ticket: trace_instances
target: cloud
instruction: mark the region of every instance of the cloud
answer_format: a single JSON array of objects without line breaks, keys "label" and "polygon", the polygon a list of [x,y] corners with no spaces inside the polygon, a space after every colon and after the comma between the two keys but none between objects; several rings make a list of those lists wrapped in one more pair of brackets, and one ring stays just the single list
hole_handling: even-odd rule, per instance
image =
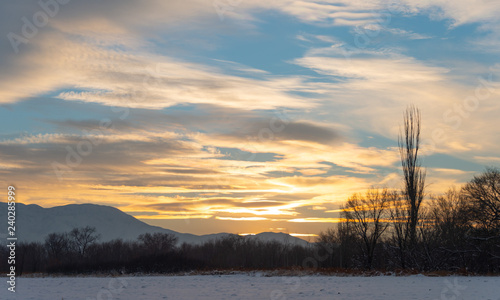
[{"label": "cloud", "polygon": [[[76,82],[83,79],[74,72],[83,67],[92,60],[118,58],[117,54],[99,52],[97,47],[76,47],[76,43],[96,43],[102,46],[139,46],[141,42],[155,35],[161,27],[163,31],[166,24],[175,24],[179,21],[213,16],[213,7],[204,1],[161,1],[153,0],[145,2],[129,0],[121,1],[109,0],[105,1],[92,0],[88,1],[73,1],[63,5],[53,1],[43,1],[27,3],[11,2],[5,3],[0,13],[0,35],[4,38],[0,39],[0,66],[4,72],[0,76],[2,91],[2,103],[11,102],[30,95],[46,92],[69,83],[61,79],[75,77]],[[46,22],[41,23],[34,20],[37,16],[41,19],[46,17]],[[16,83],[24,88],[7,88]],[[19,37],[13,42],[9,35],[14,34]],[[63,67],[73,66],[75,68],[65,72]],[[215,25],[220,24],[212,17],[211,23]],[[52,3],[47,7],[39,3]],[[199,19],[199,24],[204,23]],[[113,56],[105,58],[109,54]]]},{"label": "cloud", "polygon": [[454,1],[444,0],[427,0],[423,1],[419,0],[383,1],[378,0],[366,1],[333,0],[331,1],[292,1],[284,0],[282,1],[277,1],[272,4],[262,1],[257,1],[255,5],[276,9],[293,16],[304,22],[314,23],[324,25],[340,25],[357,26],[365,24],[373,24],[380,23],[380,19],[385,15],[400,14],[406,15],[425,14],[440,20],[447,19],[451,20],[453,26],[459,26],[464,24],[477,22],[496,23],[499,19],[500,6],[496,1],[484,0],[477,0],[473,1],[465,0]]},{"label": "cloud", "polygon": [[332,57],[309,56],[294,60],[299,65],[316,70],[319,73],[328,75],[358,79],[363,79],[378,82],[389,82],[393,83],[400,82],[413,82],[415,83],[429,81],[438,81],[443,79],[443,75],[448,71],[443,68],[428,66],[409,57],[379,58],[353,58],[349,59]]},{"label": "cloud", "polygon": [[[341,26],[346,25],[350,26],[361,25],[376,21],[380,14],[376,11],[380,6],[379,1],[288,1],[286,0],[274,2],[271,7],[293,16],[303,22],[324,25],[337,25]],[[256,5],[269,6],[268,2],[259,1]]]},{"label": "cloud", "polygon": [[[102,105],[136,108],[159,109],[185,103],[211,104],[244,109],[270,109],[283,106],[294,107],[313,107],[314,103],[292,94],[296,90],[300,90],[304,84],[300,78],[282,78],[262,75],[261,79],[253,79],[228,75],[217,68],[193,63],[179,61],[172,58],[137,52],[129,48],[130,54],[88,43],[78,43],[66,40],[64,35],[56,34],[39,41],[39,51],[27,60],[22,72],[6,75],[2,81],[2,102],[7,103],[21,100],[25,98],[62,89],[71,90],[59,93],[57,97],[70,101],[83,101],[104,104]],[[54,44],[58,44],[57,50],[52,49]]]},{"label": "cloud", "polygon": [[270,3],[266,1],[253,1],[249,4],[239,6],[241,15],[254,13],[260,9],[272,9],[294,17],[301,22],[321,26],[344,26],[353,27],[357,29],[362,28],[370,30],[382,30],[411,39],[428,39],[427,35],[398,28],[391,28],[393,19],[400,16],[407,17],[418,15],[430,16],[430,19],[448,22],[448,26],[452,29],[468,24],[476,24],[482,35],[469,41],[477,46],[478,51],[495,51],[500,42],[500,31],[498,30],[500,22],[500,5],[497,1],[483,0],[461,0],[457,1],[441,0],[436,1],[426,0],[416,0],[384,1],[379,0],[367,1],[350,1],[346,0],[336,1],[299,1],[283,0]]},{"label": "cloud", "polygon": [[298,218],[296,219],[292,219],[288,220],[288,222],[305,223],[339,223],[343,221],[343,219],[341,218]]},{"label": "cloud", "polygon": [[259,217],[223,217],[217,216],[216,219],[220,220],[224,220],[241,221],[260,221],[267,220],[267,218]]},{"label": "cloud", "polygon": [[341,134],[338,130],[334,129],[335,125],[317,124],[311,122],[301,121],[294,121],[290,120],[285,116],[274,115],[269,117],[268,119],[260,117],[260,120],[252,120],[246,124],[242,124],[242,127],[238,130],[228,134],[225,136],[234,138],[252,136],[262,140],[269,139],[277,141],[299,141],[312,142],[322,144],[333,144],[341,142],[343,138]]},{"label": "cloud", "polygon": [[433,17],[439,19],[449,19],[453,20],[452,26],[458,26],[464,24],[478,22],[497,22],[499,19],[500,5],[497,1],[481,0],[468,1],[466,0],[453,1],[443,0],[433,1],[427,0],[423,1],[415,0],[405,0],[401,2],[422,13],[428,13]]},{"label": "cloud", "polygon": [[[3,41],[0,51],[0,65],[4,71],[0,76],[0,102],[5,104],[48,93],[59,92],[58,97],[65,100],[93,102],[111,106],[124,106],[138,108],[158,109],[182,103],[212,104],[245,109],[270,109],[283,106],[304,108],[313,107],[313,103],[293,94],[304,85],[301,77],[280,77],[268,75],[255,69],[234,65],[235,70],[259,75],[259,79],[254,79],[227,74],[219,68],[180,60],[168,55],[159,55],[152,51],[156,46],[153,41],[158,38],[157,34],[164,33],[179,24],[186,24],[182,29],[188,32],[194,26],[201,30],[212,26],[216,28],[222,26],[212,5],[203,1],[194,0],[189,2],[175,1],[150,1],[146,2],[130,1],[103,1],[73,2],[59,9],[59,13],[30,40],[25,49],[17,55],[13,55],[11,47]],[[16,30],[20,18],[32,15],[42,9],[35,5],[8,4],[15,13],[6,17],[8,25],[3,33]]]},{"label": "cloud", "polygon": [[388,28],[387,31],[394,35],[406,37],[412,40],[416,40],[429,39],[432,37],[427,35],[413,32],[398,28]]},{"label": "cloud", "polygon": [[[498,80],[496,68],[475,65],[467,67],[467,63],[462,67],[463,62],[443,63],[415,59],[403,54],[397,49],[362,49],[358,51],[347,50],[344,45],[338,43],[333,48],[311,48],[303,57],[295,59],[293,62],[316,72],[322,81],[329,77],[330,83],[316,83],[316,89],[332,102],[324,101],[320,109],[332,112],[331,118],[342,124],[369,132],[373,132],[393,140],[399,134],[398,119],[402,120],[402,112],[408,104],[415,104],[421,109],[423,117],[423,128],[424,144],[434,145],[432,151],[465,156],[473,152],[482,151],[488,152],[498,142],[496,128],[485,125],[494,121],[492,113],[496,108]],[[335,114],[336,111],[342,112],[349,111],[348,115],[344,113]],[[477,107],[471,107],[476,102]],[[483,133],[478,136],[475,132]]]}]

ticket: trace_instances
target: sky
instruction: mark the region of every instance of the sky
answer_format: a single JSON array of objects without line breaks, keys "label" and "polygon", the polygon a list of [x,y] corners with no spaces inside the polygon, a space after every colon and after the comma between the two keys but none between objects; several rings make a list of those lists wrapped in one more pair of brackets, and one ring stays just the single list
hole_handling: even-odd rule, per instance
[{"label": "sky", "polygon": [[500,167],[499,77],[500,73],[500,2],[495,0],[307,1],[275,0],[174,0],[0,1],[0,177],[3,186],[15,185],[19,202],[47,207],[77,203],[91,203],[114,206],[145,222],[181,232],[204,234],[220,232],[253,233],[275,230],[308,238],[338,223],[340,206],[351,194],[373,187],[401,188],[401,175],[397,139],[405,110],[410,104],[420,108],[422,119],[422,164],[427,170],[426,190],[429,197],[465,183],[488,166]]}]

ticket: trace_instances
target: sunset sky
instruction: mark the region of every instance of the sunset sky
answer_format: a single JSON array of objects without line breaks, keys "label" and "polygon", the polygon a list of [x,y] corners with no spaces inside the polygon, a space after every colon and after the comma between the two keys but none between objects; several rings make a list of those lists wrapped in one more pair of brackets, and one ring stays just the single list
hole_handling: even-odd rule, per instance
[{"label": "sunset sky", "polygon": [[500,79],[500,2],[495,0],[460,0],[346,1],[232,0],[68,1],[34,1],[1,1],[0,19],[0,176],[3,186],[16,185],[18,202],[46,207],[76,203],[91,203],[114,206],[148,223],[183,232],[202,234],[219,232],[250,233],[278,231],[307,235],[329,228],[338,220],[340,204],[352,193],[375,187],[400,188],[401,182],[397,137],[406,106],[414,104],[422,111],[423,164],[427,169],[427,192],[436,194],[465,182],[488,166],[500,166]]}]

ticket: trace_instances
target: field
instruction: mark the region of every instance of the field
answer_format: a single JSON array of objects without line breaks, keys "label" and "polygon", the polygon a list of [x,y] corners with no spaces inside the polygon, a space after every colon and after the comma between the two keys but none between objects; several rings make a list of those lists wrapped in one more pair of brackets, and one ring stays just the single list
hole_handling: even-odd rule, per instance
[{"label": "field", "polygon": [[472,299],[500,300],[500,277],[429,277],[421,275],[403,276],[381,276],[369,277],[351,276],[347,277],[329,276],[308,276],[298,277],[284,276],[268,277],[261,273],[252,274],[216,275],[111,277],[62,277],[18,278],[16,295],[7,291],[5,282],[0,292],[0,299],[34,299],[38,300],[49,299],[83,299],[87,300],[114,299],[249,299],[337,299],[341,300],[354,299],[384,300],[419,299],[446,300]]}]

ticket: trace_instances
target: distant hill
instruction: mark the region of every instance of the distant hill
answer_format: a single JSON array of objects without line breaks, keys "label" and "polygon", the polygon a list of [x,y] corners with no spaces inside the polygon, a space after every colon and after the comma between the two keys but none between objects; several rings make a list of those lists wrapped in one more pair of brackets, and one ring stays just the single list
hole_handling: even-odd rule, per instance
[{"label": "distant hill", "polygon": [[288,234],[280,232],[279,233],[273,232],[264,232],[259,234],[251,235],[247,235],[246,238],[255,239],[257,239],[264,242],[271,241],[276,241],[281,242],[285,244],[290,244],[294,245],[296,244],[304,246],[310,245],[308,244],[310,243],[302,239],[295,237],[292,236]]},{"label": "distant hill", "polygon": [[[221,233],[197,236],[193,234],[181,233],[160,227],[147,224],[129,215],[114,207],[94,204],[74,204],[49,208],[44,208],[35,204],[27,205],[16,203],[16,233],[19,241],[43,241],[49,233],[58,232],[67,232],[76,227],[93,226],[101,236],[101,241],[108,241],[113,239],[134,240],[141,234],[158,232],[171,233],[177,236],[180,243],[198,244],[213,239],[231,235],[227,233]],[[267,241],[274,240],[290,244],[308,245],[309,243],[303,240],[284,233],[275,233],[267,232],[245,237]],[[6,220],[0,222],[0,237],[5,237],[7,230],[7,204],[0,201],[0,220]]]}]

